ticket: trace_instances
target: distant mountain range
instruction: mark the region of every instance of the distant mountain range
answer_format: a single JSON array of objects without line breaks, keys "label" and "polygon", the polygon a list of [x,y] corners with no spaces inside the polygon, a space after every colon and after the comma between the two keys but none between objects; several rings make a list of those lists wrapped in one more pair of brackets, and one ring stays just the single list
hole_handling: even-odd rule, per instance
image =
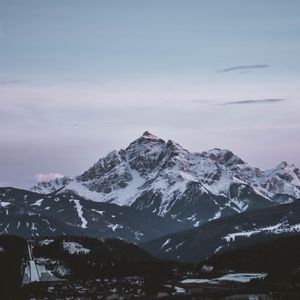
[{"label": "distant mountain range", "polygon": [[[289,218],[296,213],[300,196],[300,172],[298,168],[283,162],[273,169],[264,171],[250,166],[229,150],[215,149],[199,153],[192,153],[171,140],[165,141],[146,131],[142,136],[134,141],[124,150],[111,152],[80,175],[73,177],[68,177],[40,183],[28,191],[11,188],[0,188],[0,233],[11,233],[27,237],[41,235],[77,234],[98,237],[114,237],[137,243],[154,239],[154,242],[143,244],[150,252],[163,257],[193,261],[202,259],[211,254],[219,247],[226,248],[230,243],[226,236],[243,232],[262,229],[269,226],[278,226],[284,228],[296,225]],[[193,256],[198,244],[189,244],[183,236],[211,245],[202,247],[197,257]],[[166,244],[168,237],[158,238],[176,232],[176,237]],[[276,220],[268,212],[276,212]],[[196,227],[194,231],[179,232]],[[283,220],[289,221],[288,226]],[[290,207],[290,212],[284,207]],[[291,227],[291,231],[297,230]]]}]

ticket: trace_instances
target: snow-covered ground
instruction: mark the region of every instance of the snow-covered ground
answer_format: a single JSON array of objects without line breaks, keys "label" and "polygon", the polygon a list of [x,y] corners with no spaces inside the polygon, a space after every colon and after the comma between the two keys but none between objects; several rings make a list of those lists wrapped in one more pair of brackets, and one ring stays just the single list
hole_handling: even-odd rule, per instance
[{"label": "snow-covered ground", "polygon": [[161,249],[165,247],[171,240],[172,239],[168,239],[162,244]]},{"label": "snow-covered ground", "polygon": [[250,282],[253,279],[258,279],[263,278],[268,274],[264,273],[234,273],[230,274],[227,274],[218,278],[210,279],[186,279],[180,282],[183,284],[195,284],[199,283],[218,284],[223,281],[230,281],[244,283]]},{"label": "snow-covered ground", "polygon": [[40,199],[35,202],[36,203],[31,204],[31,206],[41,206],[41,205],[44,200],[45,199]]},{"label": "snow-covered ground", "polygon": [[182,287],[175,286],[175,290],[177,294],[180,293],[185,293],[186,292],[185,289],[181,288]]},{"label": "snow-covered ground", "polygon": [[42,246],[46,246],[52,243],[53,242],[55,241],[52,239],[45,239],[40,241],[39,240],[39,245]]},{"label": "snow-covered ground", "polygon": [[253,279],[260,279],[266,277],[267,274],[265,273],[236,273],[234,274],[228,274],[221,277],[216,280],[221,281],[231,281],[245,283],[249,282]]},{"label": "snow-covered ground", "polygon": [[31,282],[40,281],[40,279],[36,263],[34,262],[36,261],[30,260],[29,262],[30,272],[30,276]]},{"label": "snow-covered ground", "polygon": [[300,232],[300,224],[298,224],[290,225],[285,222],[283,222],[278,224],[270,226],[257,228],[253,230],[237,232],[228,234],[222,238],[228,242],[234,242],[236,237],[250,237],[253,235],[262,233],[266,233],[279,234],[293,232]]},{"label": "snow-covered ground", "polygon": [[85,248],[80,244],[76,242],[72,242],[62,241],[63,249],[67,251],[71,254],[88,254],[91,250],[87,248]]},{"label": "snow-covered ground", "polygon": [[169,285],[165,285],[165,287],[172,288],[176,289],[174,290],[176,291],[172,294],[176,294],[185,293],[186,291],[184,288],[176,286],[174,286],[167,284]]},{"label": "snow-covered ground", "polygon": [[218,282],[214,279],[215,280],[211,279],[202,279],[193,278],[189,279],[186,279],[180,282],[183,284],[193,284],[204,283],[217,284]]},{"label": "snow-covered ground", "polygon": [[118,229],[122,229],[123,227],[123,225],[117,224],[108,224],[107,227],[113,229],[111,230],[116,231]]},{"label": "snow-covered ground", "polygon": [[68,268],[63,265],[60,265],[56,267],[55,270],[58,275],[62,277],[69,275],[71,272]]},{"label": "snow-covered ground", "polygon": [[79,200],[71,199],[70,198],[70,202],[74,202],[75,203],[75,207],[77,211],[78,217],[80,218],[81,222],[81,228],[87,228],[87,221],[83,216],[83,209],[82,205],[81,205]]},{"label": "snow-covered ground", "polygon": [[97,209],[93,209],[91,210],[103,216],[105,212],[106,211],[95,210]]},{"label": "snow-covered ground", "polygon": [[0,201],[0,207],[3,207],[4,208],[11,204],[11,203],[3,201]]}]

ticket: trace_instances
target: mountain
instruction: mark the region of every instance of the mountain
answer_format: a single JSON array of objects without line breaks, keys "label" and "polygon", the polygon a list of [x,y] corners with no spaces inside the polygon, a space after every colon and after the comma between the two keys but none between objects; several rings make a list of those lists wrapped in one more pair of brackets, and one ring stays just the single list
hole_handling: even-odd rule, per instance
[{"label": "mountain", "polygon": [[198,266],[199,270],[203,269],[204,265],[208,266],[213,266],[215,272],[216,271],[233,270],[237,272],[255,272],[278,273],[280,272],[286,276],[286,270],[293,271],[297,271],[298,275],[300,275],[300,258],[299,254],[300,250],[300,235],[295,235],[291,236],[279,237],[273,240],[254,244],[250,246],[215,254],[203,261]]},{"label": "mountain", "polygon": [[216,253],[221,253],[232,249],[236,249],[247,246],[266,240],[271,240],[279,236],[291,235],[300,233],[300,200],[291,203],[268,208],[250,211],[214,220],[193,229],[172,234],[147,242],[139,244],[140,246],[155,256],[162,258],[190,262],[199,262]]},{"label": "mountain", "polygon": [[70,191],[56,194],[52,193],[46,195],[18,189],[10,188],[0,188],[0,234],[14,234],[26,237],[47,235],[52,236],[64,234],[69,234],[73,235],[78,234],[95,237],[118,238],[133,242],[143,241],[155,238],[167,233],[183,230],[190,227],[188,223],[180,222],[168,217],[164,218],[150,212],[144,211],[140,211],[132,207],[120,206],[115,204],[94,202],[78,196]]},{"label": "mountain", "polygon": [[141,137],[131,143],[125,150],[113,151],[97,162],[81,175],[73,177],[66,177],[47,182],[43,182],[34,187],[31,191],[48,194],[52,192],[56,195],[71,192],[80,197],[102,203],[112,203],[121,206],[127,206],[143,211],[150,212],[163,217],[170,217],[179,221],[189,222],[192,226],[198,226],[210,220],[251,210],[291,202],[300,197],[300,172],[298,168],[283,162],[273,169],[264,171],[250,166],[240,158],[227,149],[215,149],[199,153],[192,153],[171,140],[165,141],[146,131]]}]

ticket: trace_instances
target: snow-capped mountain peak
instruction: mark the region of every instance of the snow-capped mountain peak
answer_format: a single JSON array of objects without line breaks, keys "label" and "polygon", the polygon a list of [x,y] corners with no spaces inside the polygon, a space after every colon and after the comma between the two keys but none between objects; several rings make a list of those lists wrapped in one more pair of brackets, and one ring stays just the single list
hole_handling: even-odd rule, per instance
[{"label": "snow-capped mountain peak", "polygon": [[125,149],[110,152],[82,174],[73,178],[64,178],[59,181],[54,181],[40,184],[32,189],[41,192],[60,190],[57,192],[71,191],[83,197],[99,202],[110,202],[120,205],[131,206],[143,210],[148,210],[162,216],[168,215],[175,219],[180,220],[190,219],[196,226],[207,220],[255,208],[269,206],[284,202],[289,202],[300,197],[300,182],[299,169],[284,162],[275,168],[270,170],[262,171],[249,165],[229,150],[217,148],[200,153],[191,153],[175,142],[171,140],[166,141],[146,131]]},{"label": "snow-capped mountain peak", "polygon": [[126,149],[119,152],[130,165],[131,168],[137,170],[141,175],[146,174],[152,171],[157,166],[163,155],[165,151],[166,147],[166,142],[163,140],[153,135],[146,131],[143,135],[130,144]]},{"label": "snow-capped mountain peak", "polygon": [[283,161],[276,167],[272,170],[270,170],[270,173],[272,173],[276,175],[281,178],[281,179],[286,180],[300,187],[300,173],[299,168],[298,168],[293,165],[289,165],[287,162]]}]

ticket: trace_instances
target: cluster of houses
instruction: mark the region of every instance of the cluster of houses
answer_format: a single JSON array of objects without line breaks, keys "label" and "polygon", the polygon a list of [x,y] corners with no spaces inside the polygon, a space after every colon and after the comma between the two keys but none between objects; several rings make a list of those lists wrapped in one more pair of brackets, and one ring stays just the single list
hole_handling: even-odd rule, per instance
[{"label": "cluster of houses", "polygon": [[26,288],[24,290],[29,300],[48,300],[53,299],[60,300],[96,300],[135,299],[142,298],[146,295],[143,288],[144,284],[142,278],[134,276],[135,277],[128,277],[122,278],[86,280],[86,281],[81,280],[67,281],[47,282],[32,284]]}]

